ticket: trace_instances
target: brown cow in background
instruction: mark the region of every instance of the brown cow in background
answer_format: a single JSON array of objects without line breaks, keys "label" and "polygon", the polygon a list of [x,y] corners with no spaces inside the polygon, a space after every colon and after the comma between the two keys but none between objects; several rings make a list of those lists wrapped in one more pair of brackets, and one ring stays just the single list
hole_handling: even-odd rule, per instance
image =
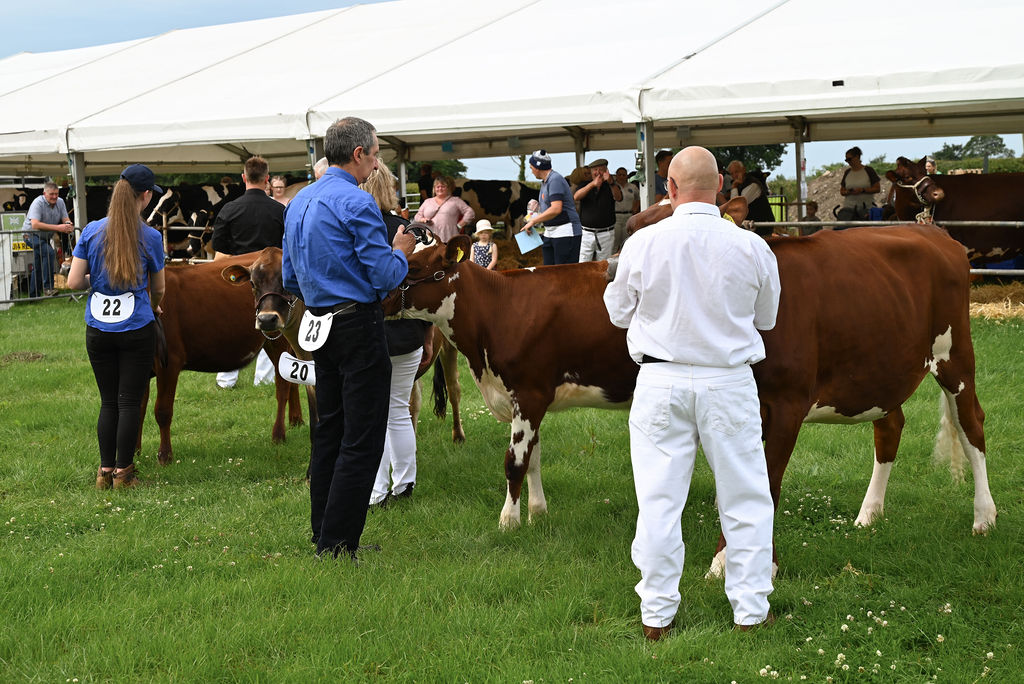
[{"label": "brown cow in background", "polygon": [[[289,348],[285,339],[269,341],[253,326],[251,294],[246,289],[234,287],[223,280],[221,273],[225,266],[251,263],[256,255],[251,253],[226,258],[214,263],[170,265],[166,267],[166,292],[161,305],[163,313],[160,317],[167,349],[158,351],[154,364],[157,388],[154,414],[160,430],[159,463],[164,466],[173,460],[170,432],[178,376],[182,370],[212,373],[238,369],[252,361],[263,346],[276,366],[281,353]],[[275,374],[277,409],[271,435],[274,444],[285,441],[284,413],[287,405],[290,424],[294,426],[303,422],[297,387]],[[138,444],[141,447],[142,427],[149,392],[144,397]]]},{"label": "brown cow in background", "polygon": [[[898,220],[908,221],[931,222],[941,226],[944,221],[1024,221],[1024,173],[965,174],[961,175],[929,175],[925,172],[924,159],[914,162],[905,157],[898,157],[896,170],[887,172],[886,176],[893,184],[893,203]],[[968,259],[977,264],[982,264],[1006,260],[1024,253],[1024,228],[968,227],[945,227],[948,233],[967,248]]]}]

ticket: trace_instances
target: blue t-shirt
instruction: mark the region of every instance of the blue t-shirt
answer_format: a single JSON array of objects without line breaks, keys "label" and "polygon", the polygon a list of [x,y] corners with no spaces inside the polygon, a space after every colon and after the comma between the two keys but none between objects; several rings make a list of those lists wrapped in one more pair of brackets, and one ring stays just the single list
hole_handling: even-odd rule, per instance
[{"label": "blue t-shirt", "polygon": [[113,323],[97,321],[88,302],[85,311],[85,321],[88,326],[107,332],[122,332],[139,329],[155,319],[148,291],[149,274],[164,269],[163,239],[159,231],[140,222],[140,254],[143,273],[138,286],[128,289],[114,287],[109,281],[104,262],[104,235],[108,219],[104,218],[87,224],[75,247],[73,256],[87,261],[90,276],[91,292],[112,295],[119,295],[131,291],[134,295],[134,311],[126,320]]},{"label": "blue t-shirt", "polygon": [[654,186],[656,195],[660,195],[667,196],[668,193],[667,188],[667,178],[663,177],[656,173]]},{"label": "blue t-shirt", "polygon": [[542,213],[548,209],[554,201],[562,200],[562,212],[557,216],[544,222],[545,226],[554,227],[570,223],[573,227],[573,235],[578,236],[582,234],[582,226],[578,215],[573,197],[573,193],[566,179],[558,173],[552,170],[541,184],[538,202],[538,213]]},{"label": "blue t-shirt", "polygon": [[390,246],[383,217],[372,196],[359,188],[354,176],[332,165],[318,181],[301,189],[286,207],[282,263],[283,284],[286,290],[300,296],[307,306],[325,307],[348,301],[371,303],[381,299],[400,284],[408,272],[408,264],[404,254]]}]

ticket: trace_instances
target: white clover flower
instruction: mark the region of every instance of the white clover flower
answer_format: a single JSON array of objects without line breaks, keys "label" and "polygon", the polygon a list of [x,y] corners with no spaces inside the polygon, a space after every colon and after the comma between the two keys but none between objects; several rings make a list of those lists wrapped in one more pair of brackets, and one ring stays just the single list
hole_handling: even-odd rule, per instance
[{"label": "white clover flower", "polygon": [[819,656],[820,655],[824,655],[824,650],[820,648],[819,648],[817,652]]},{"label": "white clover flower", "polygon": [[994,653],[990,651],[986,653],[986,658],[990,660],[994,658]]},{"label": "white clover flower", "polygon": [[841,627],[841,631],[846,632],[849,630],[849,625],[845,624],[842,624]]},{"label": "white clover flower", "polygon": [[945,638],[942,634],[938,634],[936,638],[936,641],[940,643],[944,642]]}]

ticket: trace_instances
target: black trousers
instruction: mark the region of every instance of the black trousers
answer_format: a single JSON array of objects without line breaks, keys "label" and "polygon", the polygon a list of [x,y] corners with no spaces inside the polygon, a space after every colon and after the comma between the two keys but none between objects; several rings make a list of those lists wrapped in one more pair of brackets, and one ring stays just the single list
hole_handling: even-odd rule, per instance
[{"label": "black trousers", "polygon": [[101,467],[126,467],[132,464],[140,425],[141,401],[150,379],[156,338],[154,322],[140,328],[124,332],[105,332],[87,325],[86,332],[86,348],[100,394],[101,404],[97,427]]},{"label": "black trousers", "polygon": [[370,496],[383,451],[386,432],[391,378],[391,365],[384,331],[382,310],[379,305],[361,306],[355,312],[333,318],[329,337],[321,348],[313,352],[316,372],[316,397],[319,417],[313,442],[310,472],[310,490],[312,539],[319,553],[329,552],[335,555],[344,550],[356,551],[364,527]]},{"label": "black trousers", "polygon": [[582,235],[562,238],[552,238],[542,237],[542,251],[543,265],[573,264],[579,262]]}]

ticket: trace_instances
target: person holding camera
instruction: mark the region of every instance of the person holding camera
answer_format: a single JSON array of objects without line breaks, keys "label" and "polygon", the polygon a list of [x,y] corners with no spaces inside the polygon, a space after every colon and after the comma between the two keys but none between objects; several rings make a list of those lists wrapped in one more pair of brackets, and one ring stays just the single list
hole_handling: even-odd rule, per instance
[{"label": "person holding camera", "polygon": [[606,260],[612,255],[614,244],[615,214],[615,202],[622,200],[622,192],[609,173],[607,160],[602,158],[594,161],[587,165],[591,173],[591,181],[578,185],[574,193],[574,198],[579,204],[580,219],[583,229],[579,262]]}]

